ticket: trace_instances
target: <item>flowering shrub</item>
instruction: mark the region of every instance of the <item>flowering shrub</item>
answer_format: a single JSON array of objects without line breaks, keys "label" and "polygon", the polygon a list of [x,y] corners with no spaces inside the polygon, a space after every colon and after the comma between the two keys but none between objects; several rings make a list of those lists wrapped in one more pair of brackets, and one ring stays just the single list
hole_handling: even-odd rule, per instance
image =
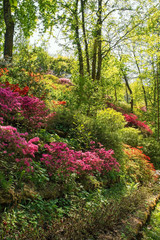
[{"label": "flowering shrub", "polygon": [[123,114],[125,118],[125,119],[127,122],[127,126],[135,126],[140,128],[143,132],[148,132],[146,133],[152,134],[152,131],[147,124],[145,124],[146,122],[139,121],[137,116],[133,114]]},{"label": "flowering shrub", "polygon": [[0,77],[7,74],[9,71],[7,68],[0,68]]},{"label": "flowering shrub", "polygon": [[10,164],[17,165],[16,163],[18,163],[21,168],[21,170],[24,169],[27,171],[33,170],[33,167],[31,166],[32,162],[32,160],[35,156],[35,154],[38,150],[38,146],[34,143],[40,141],[38,137],[33,138],[28,141],[26,140],[26,136],[28,136],[28,133],[19,133],[16,128],[15,128],[11,126],[0,126],[0,155],[3,160],[7,161],[10,166]]},{"label": "flowering shrub", "polygon": [[27,123],[29,128],[38,128],[46,126],[46,118],[49,112],[49,111],[46,107],[43,101],[39,100],[39,98],[33,97],[32,98],[27,96],[23,97],[22,96],[21,101],[22,113],[25,118],[25,120]]},{"label": "flowering shrub", "polygon": [[66,105],[66,101],[54,101],[53,99],[53,104],[56,105]]},{"label": "flowering shrub", "polygon": [[19,86],[19,84],[10,84],[7,80],[5,83],[6,87],[8,87],[14,92],[18,92],[20,96],[21,95],[27,95],[29,90],[29,87],[27,86],[25,86],[22,90]]},{"label": "flowering shrub", "polygon": [[137,116],[133,114],[132,113],[128,114],[120,107],[115,106],[113,103],[107,102],[107,106],[114,109],[115,110],[122,113],[125,118],[126,122],[127,120],[127,125],[125,126],[134,126],[140,128],[141,131],[146,133],[150,134],[154,133],[152,131],[146,123],[146,122],[139,121]]},{"label": "flowering shrub", "polygon": [[83,152],[81,151],[76,151],[67,147],[67,144],[60,142],[61,143],[53,142],[48,145],[48,144],[45,145],[46,153],[42,154],[42,158],[39,160],[45,164],[48,169],[49,175],[53,175],[53,172],[58,172],[58,175],[59,174],[65,175],[71,173],[76,173],[80,175],[85,174],[94,175],[97,173],[104,174],[112,170],[119,171],[119,164],[113,156],[114,152],[115,151],[111,150],[106,151],[105,148],[96,148],[93,144],[90,151]]},{"label": "flowering shrub", "polygon": [[13,121],[16,117],[17,119],[17,114],[21,112],[21,107],[20,98],[21,98],[17,92],[13,92],[9,89],[11,88],[0,88],[0,117],[3,117],[7,122],[9,121]]},{"label": "flowering shrub", "polygon": [[18,92],[12,92],[10,88],[0,88],[0,117],[3,117],[6,122],[20,121],[22,117],[24,121],[23,123],[27,128],[28,129],[43,127],[46,125],[46,118],[49,112],[49,111],[46,107],[43,101],[42,101],[38,98],[34,97],[32,98],[28,96],[20,96]]},{"label": "flowering shrub", "polygon": [[59,83],[63,84],[67,84],[72,86],[73,85],[70,79],[64,78],[59,78]]},{"label": "flowering shrub", "polygon": [[141,149],[144,147],[140,147],[134,148],[136,147],[131,147],[128,145],[124,145],[125,147],[124,151],[127,156],[128,160],[127,159],[126,166],[127,174],[130,179],[134,181],[143,183],[144,182],[148,181],[155,180],[155,170],[154,165],[150,162],[150,158],[143,153]]}]

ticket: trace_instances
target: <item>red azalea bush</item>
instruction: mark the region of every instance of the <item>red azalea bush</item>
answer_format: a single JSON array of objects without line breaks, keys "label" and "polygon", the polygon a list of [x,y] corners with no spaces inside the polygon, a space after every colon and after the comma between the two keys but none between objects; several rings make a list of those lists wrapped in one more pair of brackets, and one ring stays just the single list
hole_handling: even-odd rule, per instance
[{"label": "red azalea bush", "polygon": [[27,141],[26,138],[28,135],[28,133],[19,133],[16,128],[15,128],[11,126],[0,126],[0,155],[2,160],[1,164],[3,165],[4,159],[8,164],[7,168],[9,165],[19,166],[19,169],[23,169],[28,172],[29,171],[33,170],[32,161],[33,158],[35,158],[35,154],[38,150],[38,145],[34,143],[39,141],[39,137],[36,137]]},{"label": "red azalea bush", "polygon": [[84,174],[95,175],[98,173],[103,175],[113,170],[118,171],[119,171],[119,164],[113,156],[114,152],[115,151],[111,150],[106,151],[105,148],[95,148],[93,144],[90,151],[83,152],[81,151],[76,151],[72,149],[71,149],[64,143],[53,142],[48,145],[48,144],[45,145],[46,153],[42,155],[41,162],[43,162],[46,166],[48,170],[49,175],[52,175],[53,173],[57,173],[64,176],[69,174],[71,173],[75,173],[80,175]]},{"label": "red azalea bush", "polygon": [[0,77],[4,75],[8,74],[9,70],[6,68],[0,68]]},{"label": "red azalea bush", "polygon": [[129,179],[130,180],[141,183],[153,180],[157,179],[156,178],[154,165],[150,162],[150,158],[144,154],[142,150],[140,150],[144,147],[137,147],[137,148],[129,146],[130,145],[123,145],[125,146],[124,151],[127,156],[126,167],[127,175]]},{"label": "red azalea bush", "polygon": [[7,80],[5,83],[5,86],[10,88],[13,92],[18,92],[20,96],[21,95],[24,96],[22,95],[27,95],[29,90],[29,88],[30,87],[26,86],[25,87],[21,89],[19,86],[19,84],[10,84]]}]

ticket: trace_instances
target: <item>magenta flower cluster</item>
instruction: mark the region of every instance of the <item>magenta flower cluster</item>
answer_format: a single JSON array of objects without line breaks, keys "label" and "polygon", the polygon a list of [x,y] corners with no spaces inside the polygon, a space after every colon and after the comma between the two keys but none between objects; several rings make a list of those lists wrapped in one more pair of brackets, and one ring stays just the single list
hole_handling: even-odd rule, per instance
[{"label": "magenta flower cluster", "polygon": [[0,117],[4,119],[8,125],[8,123],[11,123],[15,120],[17,121],[21,118],[23,118],[23,122],[24,120],[26,126],[29,126],[30,129],[42,127],[44,127],[46,124],[47,119],[46,118],[49,112],[44,103],[45,102],[39,99],[40,98],[25,96],[20,96],[19,93],[10,91],[10,88],[0,88]]},{"label": "magenta flower cluster", "polygon": [[28,96],[23,96],[25,97],[21,97],[21,100],[22,114],[25,118],[29,124],[29,126],[36,128],[45,127],[46,125],[46,119],[49,113],[49,110],[47,109],[45,104],[44,101],[43,101],[36,97],[32,97],[32,98]]},{"label": "magenta flower cluster", "polygon": [[68,147],[67,144],[60,142],[53,142],[48,145],[48,144],[45,145],[46,153],[42,154],[42,158],[39,160],[45,164],[48,169],[49,175],[52,175],[53,172],[57,172],[60,174],[64,174],[75,173],[81,175],[85,173],[85,174],[94,175],[97,173],[104,174],[108,172],[113,170],[118,171],[120,166],[119,164],[113,156],[114,152],[113,150],[106,151],[105,148],[99,147],[101,148],[95,148],[95,147],[92,143],[91,150],[89,151],[84,152],[80,151],[76,151]]},{"label": "magenta flower cluster", "polygon": [[14,92],[11,91],[10,88],[0,88],[0,117],[10,121],[14,120],[17,114],[17,113],[21,111],[21,107],[20,98],[21,98],[18,93]]},{"label": "magenta flower cluster", "polygon": [[15,128],[11,126],[0,126],[0,154],[2,157],[2,159],[8,159],[9,161],[14,163],[16,161],[21,167],[21,169],[25,168],[26,172],[27,171],[33,170],[33,167],[31,165],[32,159],[35,158],[35,154],[38,150],[38,145],[34,143],[39,141],[39,137],[36,137],[27,141],[26,138],[28,135],[28,133],[19,133],[16,128]]}]

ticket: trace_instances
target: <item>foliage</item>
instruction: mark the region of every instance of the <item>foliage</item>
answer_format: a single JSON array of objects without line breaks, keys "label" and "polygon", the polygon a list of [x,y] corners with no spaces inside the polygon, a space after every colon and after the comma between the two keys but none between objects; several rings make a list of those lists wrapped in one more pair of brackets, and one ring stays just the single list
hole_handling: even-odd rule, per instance
[{"label": "foliage", "polygon": [[146,155],[150,157],[150,160],[154,165],[156,169],[159,169],[160,165],[160,160],[159,162],[160,154],[160,143],[152,137],[148,137],[150,138],[146,138],[140,139],[142,140],[138,143],[143,146],[143,151]]},{"label": "foliage", "polygon": [[152,212],[149,223],[143,228],[143,234],[142,232],[143,238],[144,240],[148,240],[152,239],[154,240],[158,240],[158,239],[160,235],[160,231],[159,227],[160,223],[160,207],[159,203],[158,203],[155,210]]},{"label": "foliage", "polygon": [[128,128],[124,128],[121,130],[122,138],[123,143],[124,143],[133,147],[137,147],[139,143],[140,136],[140,132],[139,130],[132,127],[126,127]]},{"label": "foliage", "polygon": [[106,148],[111,149],[109,148],[114,149],[116,158],[119,160],[122,159],[122,150],[120,130],[123,128],[124,128],[125,124],[124,118],[121,113],[118,112],[112,109],[108,109],[110,108],[107,109],[98,111],[97,113],[97,117],[89,123],[88,124],[90,128],[91,134],[96,140],[97,142],[101,142]]},{"label": "foliage", "polygon": [[87,76],[85,77],[80,77],[76,72],[76,75],[73,75],[73,84],[75,85],[72,92],[73,92],[72,95],[71,104],[70,102],[71,107],[75,109],[80,111],[85,114],[90,115],[94,114],[97,110],[99,108],[104,105],[104,95],[103,90],[104,92],[103,84],[101,84],[97,81],[93,81],[92,79]]},{"label": "foliage", "polygon": [[126,177],[127,177],[129,182],[131,181],[138,183],[145,183],[152,180],[152,181],[156,180],[155,169],[153,165],[150,161],[150,158],[143,153],[140,149],[144,147],[141,147],[135,148],[127,145],[123,145],[125,146],[124,151],[128,158],[125,165],[126,169]]},{"label": "foliage", "polygon": [[[74,113],[67,108],[63,107],[61,108],[58,108],[56,109],[56,113],[54,113],[50,116],[48,117],[47,124],[47,129],[50,133],[51,132],[55,130],[62,131],[62,134],[64,134],[64,136],[68,134],[70,130],[73,126],[74,117]],[[61,105],[63,106],[63,104]]]},{"label": "foliage", "polygon": [[52,57],[41,47],[33,47],[28,44],[28,42],[24,42],[22,46],[21,44],[19,47],[19,52],[14,54],[14,63],[15,67],[19,67],[19,69],[24,69],[29,72],[32,72],[37,73],[37,72],[41,73],[45,73],[50,69]]},{"label": "foliage", "polygon": [[33,130],[40,127],[45,126],[46,122],[46,118],[48,114],[48,110],[45,105],[43,101],[35,97],[24,96],[20,96],[18,92],[13,92],[8,88],[0,88],[0,108],[1,110],[0,117],[3,117],[3,120],[8,124],[14,123],[18,124],[23,125],[24,128],[28,130]]},{"label": "foliage", "polygon": [[26,139],[28,135],[28,133],[19,133],[16,128],[9,126],[0,126],[0,137],[1,141],[0,148],[0,155],[2,160],[1,163],[0,167],[1,169],[5,169],[4,171],[7,178],[10,176],[15,177],[15,172],[20,181],[21,181],[22,176],[25,177],[25,174],[29,172],[33,172],[34,170],[33,164],[33,160],[35,157],[35,153],[38,152],[38,145],[34,143],[39,142],[39,138],[36,137],[27,141]]},{"label": "foliage", "polygon": [[105,148],[99,147],[101,148],[95,148],[94,144],[93,146],[92,144],[91,149],[92,150],[84,152],[80,151],[75,151],[72,149],[68,148],[66,144],[62,143],[55,143],[53,142],[48,145],[47,143],[44,147],[46,148],[47,152],[43,154],[41,159],[40,160],[45,164],[48,169],[49,175],[51,176],[54,174],[62,176],[62,178],[64,178],[69,174],[70,176],[70,173],[75,173],[81,175],[95,175],[99,173],[103,175],[107,174],[110,171],[114,170],[119,171],[119,164],[113,156],[114,152],[115,151],[111,150],[106,151]]},{"label": "foliage", "polygon": [[126,126],[134,126],[140,129],[144,134],[148,134],[151,135],[153,133],[149,126],[147,125],[145,121],[143,122],[137,119],[139,118],[134,114],[132,113],[126,113],[124,109],[120,107],[118,107],[112,103],[108,102],[107,101],[107,106],[108,106],[116,110],[117,111],[122,113],[125,118],[126,122],[127,122]]},{"label": "foliage", "polygon": [[73,58],[63,57],[64,56],[59,56],[56,58],[52,58],[51,65],[51,69],[53,70],[54,74],[60,77],[64,75],[65,76],[69,74],[71,74],[71,70],[73,65],[75,61]]}]

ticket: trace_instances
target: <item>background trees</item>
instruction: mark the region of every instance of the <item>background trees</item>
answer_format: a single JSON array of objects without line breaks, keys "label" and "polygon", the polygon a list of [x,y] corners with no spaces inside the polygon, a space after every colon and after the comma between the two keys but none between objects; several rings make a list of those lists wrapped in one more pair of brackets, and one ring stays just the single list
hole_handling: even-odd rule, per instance
[{"label": "background trees", "polygon": [[3,49],[5,59],[8,58],[11,62],[12,56],[14,36],[17,35],[24,34],[25,38],[26,38],[32,35],[33,31],[39,26],[40,31],[43,32],[52,27],[54,23],[54,16],[56,9],[56,1],[50,1],[34,0],[28,1],[30,0],[3,0],[3,3],[1,3],[0,8],[0,12],[2,13],[3,17],[1,25],[2,29],[6,29],[1,31],[1,35],[2,37],[5,31],[4,40],[4,51]]}]

